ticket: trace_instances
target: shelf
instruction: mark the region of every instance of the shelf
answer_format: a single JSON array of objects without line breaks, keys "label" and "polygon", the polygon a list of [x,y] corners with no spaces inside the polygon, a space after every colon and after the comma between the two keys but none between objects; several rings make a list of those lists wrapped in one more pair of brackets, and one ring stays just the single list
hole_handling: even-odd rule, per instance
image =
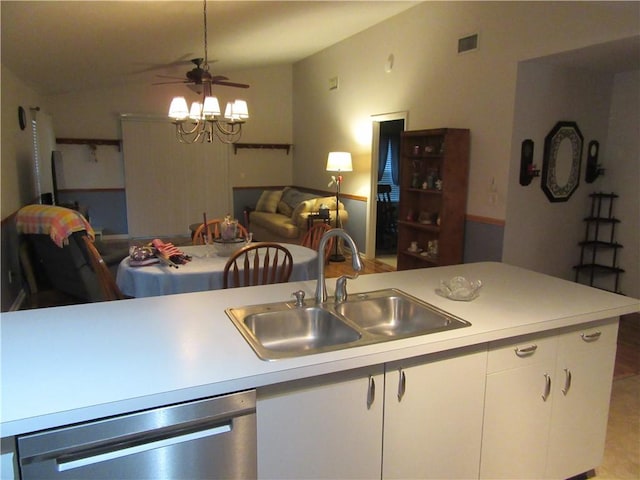
[{"label": "shelf", "polygon": [[623,245],[616,242],[607,242],[601,241],[591,240],[589,241],[585,241],[579,242],[579,246],[584,246],[596,248],[603,248],[614,249],[623,248]]},{"label": "shelf", "polygon": [[423,194],[440,195],[442,195],[442,190],[432,189],[412,188],[408,188],[404,191]]},{"label": "shelf", "polygon": [[414,160],[425,160],[434,159],[439,160],[443,158],[444,154],[440,153],[420,154],[415,154],[411,153],[406,156],[407,159]]},{"label": "shelf", "polygon": [[100,145],[113,146],[117,147],[119,152],[121,149],[121,141],[118,139],[97,139],[75,138],[56,138],[56,144],[70,144],[91,145],[96,146]]},{"label": "shelf", "polygon": [[624,269],[617,267],[610,266],[598,264],[584,264],[580,265],[575,265],[573,268],[579,271],[591,271],[608,274],[615,274],[624,273],[625,271]]},{"label": "shelf", "polygon": [[593,193],[589,195],[592,198],[608,198],[613,199],[618,198],[618,195],[614,193],[605,193],[600,192],[596,193]]},{"label": "shelf", "polygon": [[418,253],[415,253],[411,252],[404,250],[406,251],[399,251],[399,254],[407,256],[435,266],[438,265],[438,257],[420,255],[422,254]]},{"label": "shelf", "polygon": [[586,222],[611,223],[620,223],[620,220],[614,217],[608,218],[610,217],[594,217],[591,216],[584,218],[585,223]]},{"label": "shelf", "polygon": [[436,232],[436,233],[440,231],[440,227],[436,225],[430,224],[423,224],[418,222],[412,221],[402,220],[398,220],[398,225],[401,226],[408,227],[414,229],[432,232]]},{"label": "shelf", "polygon": [[287,156],[292,146],[291,144],[280,144],[258,143],[237,143],[233,145],[234,149],[234,154],[237,154],[237,149],[275,149],[286,150]]}]

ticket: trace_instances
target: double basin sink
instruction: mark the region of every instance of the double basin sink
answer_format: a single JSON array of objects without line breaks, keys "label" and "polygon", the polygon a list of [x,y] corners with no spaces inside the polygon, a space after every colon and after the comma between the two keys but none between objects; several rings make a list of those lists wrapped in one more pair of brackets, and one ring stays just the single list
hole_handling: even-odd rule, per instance
[{"label": "double basin sink", "polygon": [[330,298],[328,302],[319,305],[312,301],[296,307],[295,302],[284,302],[225,309],[226,313],[259,357],[265,360],[275,360],[331,351],[471,326],[469,322],[456,317],[397,289],[386,289],[352,295],[346,302],[334,303]]}]

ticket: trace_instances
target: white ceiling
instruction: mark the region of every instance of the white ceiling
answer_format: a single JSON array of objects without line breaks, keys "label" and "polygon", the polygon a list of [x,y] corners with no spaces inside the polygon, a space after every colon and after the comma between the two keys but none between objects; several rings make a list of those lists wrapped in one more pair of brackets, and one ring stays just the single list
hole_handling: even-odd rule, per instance
[{"label": "white ceiling", "polygon": [[[1,63],[41,94],[53,94],[133,83],[150,83],[159,81],[157,74],[181,76],[191,67],[190,58],[204,57],[203,6],[202,0],[104,1],[2,1],[1,6]],[[208,55],[212,73],[295,62],[383,21],[418,3],[404,1],[228,1],[208,0],[207,5]]]}]

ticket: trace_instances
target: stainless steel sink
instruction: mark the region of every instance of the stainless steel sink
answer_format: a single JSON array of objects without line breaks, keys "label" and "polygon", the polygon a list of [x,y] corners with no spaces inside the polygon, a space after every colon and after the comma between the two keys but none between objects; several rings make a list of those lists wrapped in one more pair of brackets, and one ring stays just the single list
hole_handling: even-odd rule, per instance
[{"label": "stainless steel sink", "polygon": [[247,309],[228,309],[227,312],[245,338],[261,358],[266,359],[282,358],[326,351],[333,350],[361,339],[361,334],[329,310],[317,306],[305,307],[293,307],[288,303],[265,305],[266,310],[254,307]]},{"label": "stainless steel sink", "polygon": [[303,306],[295,306],[293,302],[284,302],[226,309],[227,314],[243,336],[261,359],[273,360],[325,352],[414,336],[428,334],[469,326],[469,322],[450,315],[397,289],[388,289],[353,295],[345,302],[335,304],[332,299],[317,306],[309,301]]},{"label": "stainless steel sink", "polygon": [[347,318],[371,334],[393,337],[403,337],[435,332],[468,326],[469,322],[452,316],[434,307],[400,291],[391,289],[361,294],[356,296],[352,300],[335,305],[336,312]]}]

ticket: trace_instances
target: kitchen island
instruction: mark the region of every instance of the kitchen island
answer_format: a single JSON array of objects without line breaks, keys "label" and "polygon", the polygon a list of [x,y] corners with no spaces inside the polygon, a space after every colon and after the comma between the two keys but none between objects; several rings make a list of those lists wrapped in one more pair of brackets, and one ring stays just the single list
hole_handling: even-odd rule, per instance
[{"label": "kitchen island", "polygon": [[[3,469],[12,457],[16,436],[35,431],[249,389],[258,390],[258,447],[260,451],[260,392],[283,385],[370,368],[392,365],[396,362],[471,349],[473,354],[503,347],[501,342],[518,341],[532,335],[554,336],[574,328],[614,324],[614,335],[619,315],[640,311],[640,301],[504,264],[487,262],[362,276],[349,282],[349,294],[388,288],[397,288],[471,323],[470,327],[359,347],[271,362],[259,359],[223,311],[228,307],[290,300],[293,291],[300,289],[313,299],[315,281],[205,292],[25,311],[2,314],[2,407]],[[484,282],[480,296],[472,302],[455,302],[434,293],[441,281],[458,275]],[[327,280],[329,294],[333,292],[334,282]]]}]

